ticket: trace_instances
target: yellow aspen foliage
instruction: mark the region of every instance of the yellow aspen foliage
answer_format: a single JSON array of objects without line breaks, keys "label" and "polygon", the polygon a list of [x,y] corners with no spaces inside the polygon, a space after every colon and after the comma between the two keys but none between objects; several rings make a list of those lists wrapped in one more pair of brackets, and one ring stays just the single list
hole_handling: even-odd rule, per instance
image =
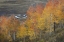
[{"label": "yellow aspen foliage", "polygon": [[32,39],[35,39],[36,37],[35,32],[33,28],[28,28],[28,34],[30,37],[28,38]]},{"label": "yellow aspen foliage", "polygon": [[25,26],[23,25],[22,25],[18,28],[17,35],[16,33],[17,38],[22,38],[27,36],[27,30]]},{"label": "yellow aspen foliage", "polygon": [[63,15],[61,10],[62,8],[62,6],[61,1],[57,0],[52,0],[54,1],[50,0],[47,4],[43,12],[43,14],[47,17],[45,18],[50,18],[50,14],[52,14],[52,21],[55,22],[59,22],[62,18],[64,15]]},{"label": "yellow aspen foliage", "polygon": [[45,22],[45,18],[40,17],[37,21],[37,28],[43,30],[44,30],[45,26],[46,28],[45,24],[46,20]]},{"label": "yellow aspen foliage", "polygon": [[[46,20],[47,26],[46,26],[47,28],[54,28],[52,26],[54,24],[54,21],[55,23],[58,23],[63,20],[64,17],[63,16],[64,16],[62,11],[62,8],[64,6],[63,4],[64,4],[63,2],[64,2],[63,0],[61,1],[61,0],[49,0],[48,3],[46,4],[46,7],[44,8],[44,11],[42,12],[43,18],[46,18],[44,20]],[[50,26],[51,26],[51,27]]]},{"label": "yellow aspen foliage", "polygon": [[25,25],[27,32],[26,30],[27,34],[27,36],[28,34],[30,39],[35,39],[36,37],[35,31],[37,31],[36,28],[37,30],[35,23],[34,25],[34,21],[31,19],[32,20],[27,20],[24,25]]}]

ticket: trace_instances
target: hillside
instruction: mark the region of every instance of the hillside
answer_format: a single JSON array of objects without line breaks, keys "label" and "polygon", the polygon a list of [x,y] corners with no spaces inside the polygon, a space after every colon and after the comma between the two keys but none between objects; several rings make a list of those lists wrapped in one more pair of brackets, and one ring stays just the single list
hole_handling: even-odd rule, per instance
[{"label": "hillside", "polygon": [[12,13],[17,14],[26,14],[27,9],[28,11],[29,6],[30,6],[36,3],[46,3],[48,1],[46,0],[0,0],[0,7],[1,11],[0,9],[0,15],[2,12],[2,14],[6,13],[7,14],[14,14]]}]

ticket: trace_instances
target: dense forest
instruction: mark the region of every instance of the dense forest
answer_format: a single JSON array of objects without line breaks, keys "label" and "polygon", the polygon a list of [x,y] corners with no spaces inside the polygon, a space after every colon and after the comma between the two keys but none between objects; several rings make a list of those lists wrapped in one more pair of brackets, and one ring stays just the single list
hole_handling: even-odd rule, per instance
[{"label": "dense forest", "polygon": [[28,9],[26,13],[27,16],[25,20],[19,20],[18,17],[17,19],[13,13],[11,16],[6,16],[4,15],[0,16],[0,42],[64,42],[64,0],[48,0],[48,1],[45,6],[43,3],[34,4],[36,5],[31,5]]}]

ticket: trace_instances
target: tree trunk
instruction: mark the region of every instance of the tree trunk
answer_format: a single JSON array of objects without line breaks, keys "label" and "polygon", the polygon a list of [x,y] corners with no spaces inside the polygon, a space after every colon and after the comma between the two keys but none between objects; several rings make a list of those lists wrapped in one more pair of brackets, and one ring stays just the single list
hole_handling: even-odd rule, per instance
[{"label": "tree trunk", "polygon": [[15,32],[13,34],[13,39],[15,42],[16,37]]},{"label": "tree trunk", "polygon": [[55,21],[54,23],[54,33],[55,31]]},{"label": "tree trunk", "polygon": [[24,42],[25,42],[25,36],[24,38]]}]

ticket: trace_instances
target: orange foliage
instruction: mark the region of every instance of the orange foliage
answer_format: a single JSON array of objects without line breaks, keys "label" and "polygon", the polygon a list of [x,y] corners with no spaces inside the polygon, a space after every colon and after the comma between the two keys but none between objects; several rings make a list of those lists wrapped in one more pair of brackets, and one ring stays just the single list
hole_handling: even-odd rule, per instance
[{"label": "orange foliage", "polygon": [[0,33],[5,33],[6,35],[7,31],[6,25],[7,21],[7,17],[3,16],[1,16],[0,19],[0,30],[1,28]]},{"label": "orange foliage", "polygon": [[19,22],[14,16],[15,15],[13,15],[9,17],[7,23],[7,27],[10,29],[8,30],[16,31],[20,23]]},{"label": "orange foliage", "polygon": [[35,9],[36,11],[36,13],[41,14],[42,14],[42,13],[44,9],[44,7],[42,3],[38,4],[37,4]]},{"label": "orange foliage", "polygon": [[[49,30],[48,27],[49,29],[52,25],[50,24],[55,22],[58,23],[60,23],[58,22],[64,19],[64,11],[63,13],[64,9],[63,6],[64,8],[64,0],[49,0],[44,8],[44,5],[42,3],[36,4],[34,8],[34,6],[30,6],[28,10],[27,11],[27,16],[28,16],[24,24],[20,25],[19,21],[13,16],[15,15],[9,16],[11,17],[6,17],[4,16],[0,17],[0,34],[4,33],[2,34],[5,34],[3,35],[8,34],[8,31],[16,32],[17,31],[17,37],[20,38],[21,37],[22,38],[28,36],[30,36],[30,40],[31,39],[37,38],[35,37],[39,34],[39,30],[44,30],[46,28],[48,30]],[[19,29],[17,29],[17,28],[18,28]]]}]

